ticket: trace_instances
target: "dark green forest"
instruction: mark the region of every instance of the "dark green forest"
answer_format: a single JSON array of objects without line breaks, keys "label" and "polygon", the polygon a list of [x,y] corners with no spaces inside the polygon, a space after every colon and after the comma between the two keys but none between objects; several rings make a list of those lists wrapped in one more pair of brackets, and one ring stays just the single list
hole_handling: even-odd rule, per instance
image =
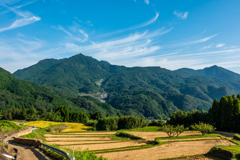
[{"label": "dark green forest", "polygon": [[194,124],[197,123],[201,122],[211,124],[217,128],[217,130],[232,132],[240,132],[240,95],[239,93],[237,97],[234,96],[236,95],[228,96],[223,96],[219,102],[216,98],[213,102],[212,106],[209,110],[209,112],[196,110],[187,112],[179,110],[171,115],[169,120],[168,123],[174,125],[183,125],[187,127],[189,127]]},{"label": "dark green forest", "polygon": [[[55,94],[56,92],[62,94],[66,100],[73,102],[72,107],[81,101],[89,100],[95,106],[100,106],[100,104],[90,98],[81,98],[75,99],[82,93],[92,95],[104,92],[108,95],[105,99],[107,105],[98,107],[79,107],[91,112],[97,110],[103,113],[118,114],[128,114],[136,116],[157,119],[168,119],[171,114],[179,109],[184,111],[201,110],[208,111],[212,103],[215,98],[219,99],[223,96],[240,93],[240,88],[239,75],[220,67],[216,66],[211,67],[201,70],[184,69],[172,71],[159,67],[136,67],[128,68],[128,67],[112,65],[105,61],[99,61],[91,57],[79,54],[72,57],[58,60],[54,59],[49,59],[43,60],[36,64],[27,68],[15,72],[14,75],[21,79],[32,82],[50,90]],[[67,98],[66,95],[76,98]],[[70,106],[65,103],[63,105]]]}]

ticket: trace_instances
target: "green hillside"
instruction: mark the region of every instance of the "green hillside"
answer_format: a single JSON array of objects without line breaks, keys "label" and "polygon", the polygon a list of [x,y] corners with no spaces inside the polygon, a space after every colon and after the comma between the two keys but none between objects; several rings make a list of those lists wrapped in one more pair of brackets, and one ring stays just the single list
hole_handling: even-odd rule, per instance
[{"label": "green hillside", "polygon": [[238,74],[223,68],[215,65],[213,66],[198,70],[188,69],[190,68],[185,68],[179,69],[174,72],[176,72],[189,77],[193,75],[198,76],[203,76],[215,78],[229,79],[230,80],[240,81],[240,75]]},{"label": "green hillside", "polygon": [[[202,110],[208,110],[211,106],[212,101],[216,98],[220,99],[222,96],[240,93],[240,82],[236,81],[240,75],[237,74],[220,67],[215,66],[207,68],[202,71],[197,71],[189,69],[181,69],[176,71],[172,71],[159,67],[136,67],[128,68],[128,67],[112,65],[105,61],[99,61],[91,57],[79,54],[67,59],[57,60],[51,60],[50,65],[45,65],[50,60],[44,60],[35,65],[22,70],[19,70],[13,74],[19,78],[44,86],[54,87],[58,91],[74,95],[78,95],[79,93],[94,94],[103,92],[107,94],[106,102],[123,113],[129,113],[140,116],[160,118],[158,117],[164,118],[177,109],[182,109],[188,111],[195,109]],[[224,79],[224,75],[231,78]]]},{"label": "green hillside", "polygon": [[47,111],[53,110],[58,107],[63,105],[67,106],[70,110],[75,111],[87,111],[92,112],[99,111],[104,114],[110,113],[114,115],[118,112],[110,105],[94,100],[87,98],[89,97],[71,96],[62,94],[51,88],[47,87],[42,87],[33,83],[18,79],[10,73],[1,68],[0,69],[0,104],[1,110],[9,109],[13,107],[20,108],[24,107],[29,108],[33,107],[38,110],[42,110],[44,109]]}]

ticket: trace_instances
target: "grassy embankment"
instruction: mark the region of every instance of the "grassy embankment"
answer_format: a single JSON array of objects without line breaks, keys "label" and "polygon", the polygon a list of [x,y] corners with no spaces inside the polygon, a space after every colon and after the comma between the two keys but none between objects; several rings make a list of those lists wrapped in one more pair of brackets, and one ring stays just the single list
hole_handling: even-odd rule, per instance
[{"label": "grassy embankment", "polygon": [[9,135],[13,134],[13,133],[21,130],[27,126],[20,124],[22,125],[18,125],[13,122],[4,120],[1,120],[0,123],[0,136],[3,136],[5,134]]}]

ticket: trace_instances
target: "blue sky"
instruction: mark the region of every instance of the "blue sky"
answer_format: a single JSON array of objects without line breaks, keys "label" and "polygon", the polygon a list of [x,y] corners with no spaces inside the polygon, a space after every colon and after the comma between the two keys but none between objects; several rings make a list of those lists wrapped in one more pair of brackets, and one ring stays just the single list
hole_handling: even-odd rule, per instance
[{"label": "blue sky", "polygon": [[99,60],[104,60],[116,65],[135,66],[158,66],[172,70],[185,67],[196,69],[217,65],[226,68],[240,74],[240,0],[200,0],[196,1],[190,0],[95,0],[81,0],[77,1],[69,0],[26,0],[22,1],[18,0],[0,0],[0,67],[12,72],[27,67],[36,63],[40,60],[48,58],[55,58],[57,59],[69,57],[79,53],[91,56]]}]

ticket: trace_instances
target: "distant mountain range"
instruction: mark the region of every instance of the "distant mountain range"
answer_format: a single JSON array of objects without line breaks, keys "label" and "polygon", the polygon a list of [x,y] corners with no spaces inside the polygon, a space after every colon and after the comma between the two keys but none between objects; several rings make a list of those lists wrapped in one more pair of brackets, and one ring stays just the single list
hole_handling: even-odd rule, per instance
[{"label": "distant mountain range", "polygon": [[73,96],[79,95],[81,93],[90,94],[94,95],[98,92],[102,92],[107,93],[106,103],[110,104],[114,109],[140,116],[159,118],[165,118],[178,109],[189,111],[194,109],[203,110],[208,110],[211,106],[212,102],[216,98],[220,99],[222,96],[236,94],[240,93],[240,75],[238,74],[217,66],[213,66],[202,70],[196,70],[185,68],[173,71],[158,67],[128,67],[113,65],[105,61],[99,61],[91,57],[79,54],[72,57],[58,60],[54,59],[45,59],[30,67],[16,71],[13,75],[20,79],[28,81],[45,87],[49,87],[53,88],[59,92]]}]

